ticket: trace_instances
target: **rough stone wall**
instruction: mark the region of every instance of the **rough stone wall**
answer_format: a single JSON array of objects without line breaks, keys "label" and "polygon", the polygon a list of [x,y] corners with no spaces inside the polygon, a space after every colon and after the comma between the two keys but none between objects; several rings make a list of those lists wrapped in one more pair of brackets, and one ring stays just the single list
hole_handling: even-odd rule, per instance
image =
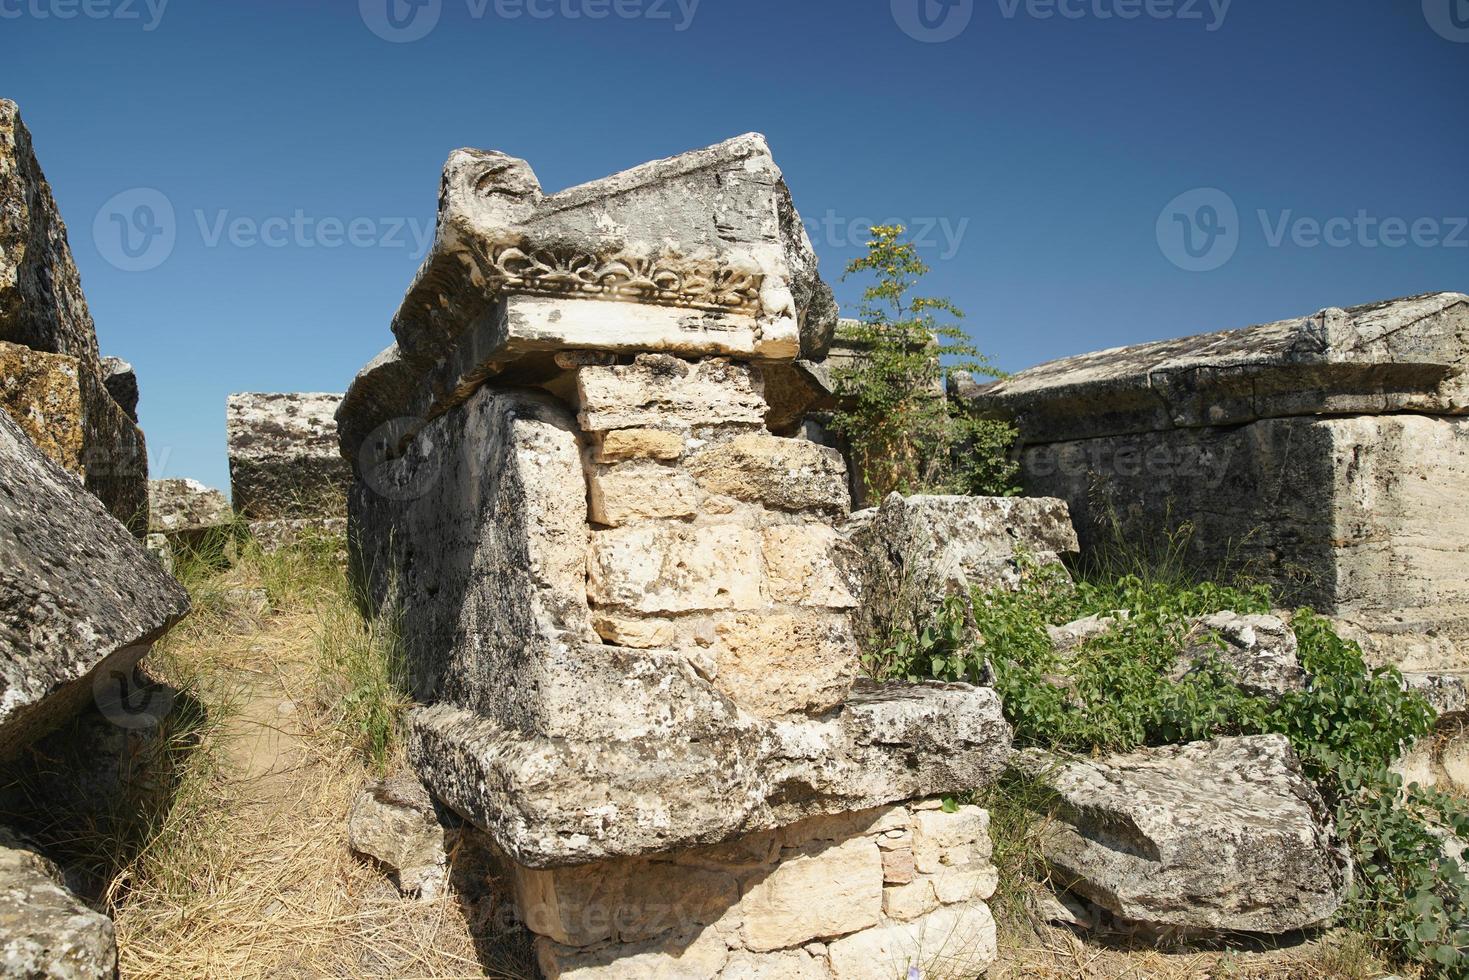
[{"label": "rough stone wall", "polygon": [[143,434],[129,415],[110,395],[104,383],[94,324],[86,303],[59,211],[37,160],[29,134],[14,103],[0,99],[0,340],[43,352],[70,356],[78,361],[82,439],[81,466],[86,487],[102,500],[111,513],[141,537],[147,530],[147,457]]},{"label": "rough stone wall", "polygon": [[774,717],[793,712],[819,713],[838,705],[849,689],[858,667],[847,612],[856,604],[833,553],[842,544],[832,524],[850,510],[844,466],[838,452],[809,442],[775,437],[763,429],[767,407],[758,368],[718,359],[692,362],[664,355],[641,355],[633,365],[581,367],[577,375],[581,425],[586,435],[590,515],[589,593],[594,627],[604,641],[617,646],[683,650],[704,663],[717,689],[756,717]]},{"label": "rough stone wall", "polygon": [[547,978],[606,980],[636,977],[725,978],[767,977],[800,980],[894,980],[917,966],[936,976],[976,976],[996,957],[995,923],[986,903],[998,887],[986,812],[973,806],[946,813],[936,800],[813,819],[706,848],[557,870],[512,869],[517,910],[537,938],[538,959]]},{"label": "rough stone wall", "polygon": [[1343,621],[1377,659],[1412,670],[1469,669],[1464,643],[1469,636],[1469,584],[1462,572],[1469,555],[1469,523],[1458,504],[1469,490],[1469,421],[1408,415],[1270,419],[1235,428],[1182,429],[1032,446],[1021,457],[1026,489],[1068,501],[1084,551],[1102,551],[1116,539],[1167,545],[1167,533],[1187,523],[1192,533],[1183,539],[1189,560],[1207,570],[1241,569],[1277,587],[1283,602],[1309,604]]}]

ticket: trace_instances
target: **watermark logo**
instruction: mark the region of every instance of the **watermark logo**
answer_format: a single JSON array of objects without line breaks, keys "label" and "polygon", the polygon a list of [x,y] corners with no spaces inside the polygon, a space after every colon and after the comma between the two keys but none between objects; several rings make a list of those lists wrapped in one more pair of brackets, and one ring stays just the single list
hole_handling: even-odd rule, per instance
[{"label": "watermark logo", "polygon": [[93,225],[94,240],[101,257],[120,270],[128,272],[150,271],[162,265],[174,251],[181,233],[198,234],[198,243],[208,250],[224,247],[238,248],[301,249],[377,248],[403,250],[420,258],[427,253],[435,234],[434,222],[408,217],[316,216],[298,208],[287,214],[259,216],[237,214],[228,209],[194,209],[181,228],[172,202],[160,191],[144,188],[126,191],[113,197],[99,210]]},{"label": "watermark logo", "polygon": [[139,730],[157,727],[172,711],[175,703],[175,692],[167,686],[149,679],[134,665],[126,669],[115,667],[100,669],[93,678],[94,701],[102,715],[115,725],[130,730]]},{"label": "watermark logo", "polygon": [[1170,201],[1160,214],[1156,224],[1156,238],[1163,255],[1178,268],[1193,272],[1213,271],[1225,265],[1234,255],[1240,243],[1241,231],[1238,209],[1230,196],[1218,188],[1200,188],[1182,194]]},{"label": "watermark logo", "polygon": [[0,0],[0,20],[30,19],[40,21],[52,20],[69,21],[80,17],[92,20],[111,20],[139,23],[145,32],[153,32],[161,23],[170,0]]},{"label": "watermark logo", "polygon": [[436,28],[442,13],[442,0],[359,0],[359,9],[362,20],[371,32],[389,43],[410,43],[424,38]]},{"label": "watermark logo", "polygon": [[[545,21],[555,19],[601,21],[609,18],[670,23],[676,33],[691,28],[702,0],[464,0],[466,17],[475,22],[491,19],[514,21],[525,19]],[[359,0],[359,12],[364,23],[372,33],[389,42],[406,43],[423,39],[437,27],[443,13],[443,0]]]},{"label": "watermark logo", "polygon": [[1423,0],[1423,7],[1425,18],[1434,31],[1447,40],[1458,43],[1469,43],[1469,0]]},{"label": "watermark logo", "polygon": [[973,17],[975,0],[891,0],[891,9],[894,20],[903,32],[915,40],[925,43],[942,43],[956,38],[966,30]]},{"label": "watermark logo", "polygon": [[830,209],[820,218],[802,218],[803,224],[811,241],[826,248],[841,249],[865,247],[872,237],[872,228],[884,226],[901,226],[906,230],[905,241],[943,261],[951,260],[958,255],[970,224],[970,218],[932,217],[889,218],[878,222],[867,217],[846,217]]},{"label": "watermark logo", "polygon": [[364,483],[381,498],[398,502],[417,500],[427,494],[439,481],[442,471],[442,461],[435,448],[427,420],[416,417],[402,417],[389,420],[378,427],[364,440],[357,457],[358,472]]},{"label": "watermark logo", "polygon": [[1223,27],[1233,0],[998,0],[1002,17],[1012,21],[1023,11],[1027,17],[1037,20],[1065,19],[1073,21],[1087,19],[1102,21],[1115,20],[1129,21],[1143,19],[1201,23],[1210,34]]},{"label": "watermark logo", "polygon": [[97,213],[93,227],[94,242],[100,255],[117,269],[129,272],[149,271],[162,265],[172,254],[177,240],[177,225],[173,205],[162,192],[151,188],[134,188],[116,195],[107,201]]}]

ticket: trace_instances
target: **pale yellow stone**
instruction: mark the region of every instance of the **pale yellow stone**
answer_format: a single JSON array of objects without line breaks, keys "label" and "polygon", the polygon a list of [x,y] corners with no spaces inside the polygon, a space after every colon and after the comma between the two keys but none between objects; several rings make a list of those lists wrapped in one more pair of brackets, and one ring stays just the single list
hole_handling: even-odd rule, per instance
[{"label": "pale yellow stone", "polygon": [[735,876],[722,870],[680,865],[651,859],[627,859],[562,869],[536,870],[515,866],[513,876],[517,911],[531,931],[566,947],[589,947],[612,939],[627,945],[714,924],[733,911],[738,915],[739,887]]},{"label": "pale yellow stone", "polygon": [[810,817],[782,828],[779,832],[782,844],[789,848],[797,848],[814,841],[841,841],[860,836],[876,836],[895,831],[904,831],[912,821],[908,810],[904,805],[889,805],[856,811]]},{"label": "pale yellow stone", "polygon": [[762,953],[756,953],[742,950],[732,953],[718,980],[829,980],[830,974],[823,959],[818,959],[806,950],[796,950]]},{"label": "pale yellow stone", "polygon": [[767,527],[764,531],[764,551],[770,596],[776,602],[837,609],[853,609],[857,604],[834,558],[835,549],[841,545],[836,529],[823,523]]},{"label": "pale yellow stone", "polygon": [[882,851],[882,856],[885,882],[889,884],[904,884],[913,881],[916,875],[913,852],[911,848],[885,849],[879,840],[879,846]]},{"label": "pale yellow stone", "polygon": [[834,980],[901,980],[915,966],[931,977],[973,977],[984,973],[997,959],[996,924],[987,906],[977,902],[972,904],[942,908],[910,922],[894,923],[845,937],[829,944],[830,967]]},{"label": "pale yellow stone", "polygon": [[914,843],[915,865],[920,873],[933,874],[946,867],[966,865],[975,862],[987,862],[992,855],[992,844],[989,834],[989,813],[979,807],[965,806],[952,813],[937,809],[923,810],[914,814]]},{"label": "pale yellow stone", "polygon": [[930,880],[925,878],[902,883],[896,883],[885,886],[883,893],[883,914],[889,918],[904,921],[915,919],[930,912],[939,907],[940,903]]},{"label": "pale yellow stone", "polygon": [[538,963],[546,980],[708,980],[719,976],[729,958],[729,949],[715,928],[706,928],[692,934],[631,945],[616,943],[591,949],[570,948],[542,937],[536,944]]},{"label": "pale yellow stone", "polygon": [[639,649],[665,649],[676,645],[680,635],[679,627],[674,623],[663,620],[630,618],[601,613],[593,613],[593,625],[599,636],[610,645]]},{"label": "pale yellow stone", "polygon": [[946,905],[977,900],[987,900],[994,895],[998,884],[998,870],[991,864],[974,863],[961,867],[946,867],[931,875],[929,879],[940,902]]},{"label": "pale yellow stone", "polygon": [[588,591],[594,606],[620,608],[646,614],[690,612],[700,610],[749,610],[765,606],[760,532],[732,525],[704,526],[640,525],[593,532]]},{"label": "pale yellow stone", "polygon": [[749,433],[702,450],[690,459],[689,465],[700,484],[708,493],[763,503],[767,507],[789,511],[823,511],[845,515],[850,509],[850,497],[845,464],[838,451],[804,440],[777,437],[768,433]]},{"label": "pale yellow stone", "polygon": [[599,462],[608,463],[639,459],[670,461],[678,459],[683,453],[685,446],[685,437],[681,433],[664,430],[639,428],[609,431],[603,437],[598,454]]},{"label": "pale yellow stone", "polygon": [[594,466],[589,476],[589,515],[592,522],[614,527],[642,521],[689,517],[697,512],[699,496],[697,485],[686,472],[650,461],[635,461],[611,466]]},{"label": "pale yellow stone", "polygon": [[797,614],[761,612],[740,614],[720,621],[716,626],[718,642],[710,651],[717,666],[716,686],[742,708],[759,717],[775,717],[794,712],[821,712],[844,701],[859,668],[857,650],[847,618],[841,615],[815,612]]},{"label": "pale yellow stone", "polygon": [[632,365],[582,368],[577,374],[581,428],[589,433],[635,428],[688,428],[714,426],[763,427],[767,407],[758,370],[749,365],[715,358],[692,362],[668,355],[644,354]]},{"label": "pale yellow stone", "polygon": [[745,922],[741,933],[747,948],[756,951],[787,949],[814,940],[843,935],[871,927],[880,920],[882,901],[882,870],[879,852],[873,841],[863,838],[828,846],[816,845],[791,853],[773,871],[747,885],[742,902]]}]

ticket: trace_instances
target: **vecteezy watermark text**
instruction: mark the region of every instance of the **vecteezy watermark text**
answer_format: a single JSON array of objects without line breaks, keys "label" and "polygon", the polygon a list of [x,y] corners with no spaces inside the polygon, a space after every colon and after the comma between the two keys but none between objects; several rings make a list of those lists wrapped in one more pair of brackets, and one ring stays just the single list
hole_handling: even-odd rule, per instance
[{"label": "vecteezy watermark text", "polygon": [[1234,0],[997,0],[1003,18],[1014,19],[1021,14],[1037,20],[1063,19],[1070,20],[1171,20],[1202,23],[1206,32],[1214,32],[1223,27]]},{"label": "vecteezy watermark text", "polygon": [[181,232],[193,231],[204,248],[299,248],[303,249],[376,248],[404,250],[419,258],[426,254],[434,238],[434,222],[410,217],[316,216],[298,208],[286,214],[260,216],[238,214],[228,209],[193,209],[182,229],[172,200],[154,188],[134,188],[114,196],[99,209],[93,224],[93,239],[100,255],[117,269],[130,272],[158,269],[174,252]]},{"label": "vecteezy watermark text", "polygon": [[[668,23],[676,33],[687,31],[692,25],[702,0],[462,0],[469,20],[478,22],[493,18],[506,21],[531,20],[637,20]],[[363,22],[373,34],[389,42],[406,43],[420,40],[432,33],[443,17],[445,0],[359,0],[359,11]]]},{"label": "vecteezy watermark text", "polygon": [[814,243],[827,248],[840,249],[865,246],[872,237],[872,228],[882,226],[902,226],[905,230],[905,240],[922,251],[937,252],[937,258],[945,262],[957,256],[970,223],[970,218],[932,217],[894,218],[878,221],[865,217],[848,218],[829,209],[821,218],[802,218],[803,223],[808,235]]},{"label": "vecteezy watermark text", "polygon": [[[1383,216],[1361,208],[1351,215],[1314,216],[1298,214],[1293,208],[1276,211],[1257,209],[1255,214],[1264,246],[1271,248],[1397,249],[1410,247],[1424,249],[1469,249],[1469,216]],[[1199,188],[1177,196],[1162,211],[1157,219],[1156,236],[1161,251],[1170,262],[1185,271],[1205,272],[1219,269],[1232,259],[1250,229],[1232,197],[1218,188]]]},{"label": "vecteezy watermark text", "polygon": [[151,32],[160,25],[170,0],[0,0],[0,20],[14,20],[27,19],[41,21],[53,20],[66,21],[79,19],[98,20],[134,21],[139,23],[144,31]]},{"label": "vecteezy watermark text", "polygon": [[[1165,20],[1201,24],[1207,32],[1214,32],[1223,27],[1234,0],[995,0],[1000,16],[1007,21],[1024,17],[1038,21],[1061,20],[1095,20],[1102,21]],[[976,0],[890,0],[893,19],[902,31],[915,40],[927,43],[939,43],[955,39],[968,28],[975,14]]]}]

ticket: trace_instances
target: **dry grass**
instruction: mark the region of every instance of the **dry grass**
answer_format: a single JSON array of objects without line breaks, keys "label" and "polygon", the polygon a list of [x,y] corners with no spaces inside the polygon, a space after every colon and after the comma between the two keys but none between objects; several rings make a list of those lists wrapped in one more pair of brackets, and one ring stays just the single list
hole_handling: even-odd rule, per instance
[{"label": "dry grass", "polygon": [[[197,567],[179,569],[196,598],[197,613],[150,656],[168,681],[192,690],[207,712],[166,819],[115,879],[108,893],[118,932],[123,978],[233,977],[530,977],[524,935],[507,927],[493,896],[422,903],[401,898],[381,871],[348,851],[345,820],[352,800],[376,770],[397,762],[397,742],[382,724],[403,702],[370,659],[386,647],[356,616],[330,542],[323,546],[268,557],[250,549],[228,573]],[[262,588],[271,600],[271,612],[261,618],[241,611],[242,597]],[[343,700],[352,700],[367,714],[342,712]],[[376,727],[372,737],[360,727],[364,716]]]}]

